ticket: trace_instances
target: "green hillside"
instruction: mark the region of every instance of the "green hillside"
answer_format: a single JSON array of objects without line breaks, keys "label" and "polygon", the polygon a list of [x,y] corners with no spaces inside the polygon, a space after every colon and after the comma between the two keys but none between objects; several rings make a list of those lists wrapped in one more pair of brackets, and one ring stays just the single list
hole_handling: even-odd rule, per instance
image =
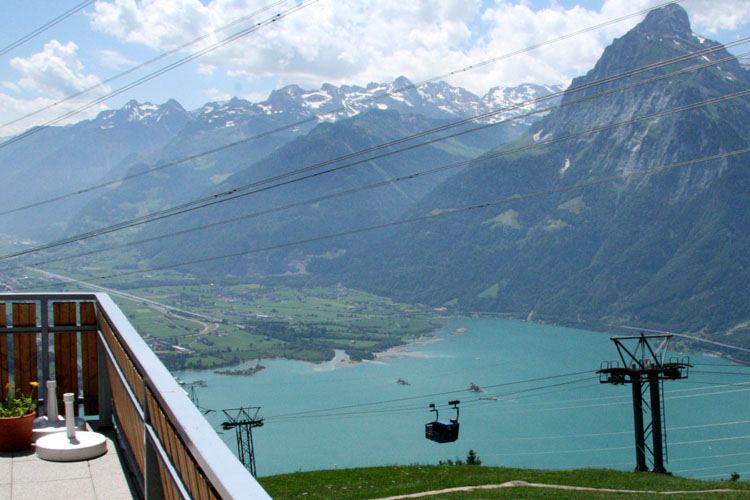
[{"label": "green hillside", "polygon": [[[747,95],[680,111],[675,110],[750,90],[750,75],[718,44],[694,36],[683,8],[672,6],[651,12],[642,23],[608,47],[595,67],[587,75],[574,80],[559,109],[552,111],[516,142],[487,154],[483,160],[445,180],[401,218],[443,215],[381,231],[377,240],[349,250],[343,258],[313,262],[309,269],[378,293],[435,306],[452,304],[460,311],[493,311],[595,329],[620,324],[712,335],[734,330],[733,344],[748,337],[750,286],[750,239],[748,154],[726,154],[745,150],[750,144],[750,102]],[[710,47],[717,50],[704,57],[691,57],[617,81],[597,82],[662,61],[670,61]],[[722,61],[716,65],[674,74],[707,62]]]}]

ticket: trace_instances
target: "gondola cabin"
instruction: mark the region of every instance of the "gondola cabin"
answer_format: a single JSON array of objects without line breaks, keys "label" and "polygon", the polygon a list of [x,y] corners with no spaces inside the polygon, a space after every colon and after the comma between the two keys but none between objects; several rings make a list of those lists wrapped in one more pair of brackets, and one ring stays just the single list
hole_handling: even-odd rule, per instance
[{"label": "gondola cabin", "polygon": [[452,404],[456,410],[456,418],[448,421],[438,419],[438,412],[434,404],[430,404],[431,411],[436,412],[436,418],[434,421],[430,422],[425,425],[425,437],[430,440],[440,443],[455,442],[458,438],[459,433],[458,412],[458,406],[459,401],[452,401],[448,404]]},{"label": "gondola cabin", "polygon": [[425,425],[425,433],[427,439],[440,443],[453,442],[458,439],[459,427],[458,422],[436,420]]}]

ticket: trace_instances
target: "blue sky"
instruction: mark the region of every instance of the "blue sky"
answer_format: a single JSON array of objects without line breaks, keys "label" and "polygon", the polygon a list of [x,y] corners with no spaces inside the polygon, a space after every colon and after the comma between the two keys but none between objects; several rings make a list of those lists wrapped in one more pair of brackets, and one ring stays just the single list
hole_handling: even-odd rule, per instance
[{"label": "blue sky", "polygon": [[[119,108],[130,99],[159,103],[174,97],[188,109],[195,109],[206,102],[238,96],[255,101],[264,99],[272,89],[295,82],[304,88],[317,88],[323,83],[364,85],[371,81],[388,82],[401,75],[417,82],[659,4],[660,0],[560,0],[318,0],[304,8],[177,69],[60,122],[67,123],[91,117],[105,108]],[[100,0],[0,58],[0,137],[11,135],[36,124],[43,123],[198,50],[201,44],[177,50],[179,46],[269,5],[273,7],[216,36],[223,37],[295,6],[300,0]],[[494,86],[516,85],[520,83],[565,83],[590,68],[608,44],[640,21],[634,18],[535,51],[506,59],[454,77],[448,81],[482,95]],[[694,32],[725,43],[750,35],[750,3],[746,0],[684,0],[680,4],[689,12]],[[0,7],[4,24],[0,39],[3,48],[81,2],[78,0],[5,0]],[[124,70],[171,50],[176,53],[156,64],[11,125],[6,123],[99,83]],[[748,50],[746,44],[734,50],[738,53]]]}]

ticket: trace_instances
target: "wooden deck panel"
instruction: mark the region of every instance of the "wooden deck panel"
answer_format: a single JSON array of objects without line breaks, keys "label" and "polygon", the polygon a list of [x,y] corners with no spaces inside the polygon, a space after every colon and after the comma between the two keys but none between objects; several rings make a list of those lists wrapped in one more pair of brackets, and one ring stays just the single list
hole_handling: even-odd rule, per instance
[{"label": "wooden deck panel", "polygon": [[[54,338],[55,379],[58,399],[62,399],[64,393],[73,393],[77,397],[79,393],[78,388],[77,332],[55,332]],[[53,307],[53,325],[58,326],[77,326],[77,304],[73,302],[54,302]]]},{"label": "wooden deck panel", "polygon": [[[37,333],[15,333],[13,337],[14,376],[15,390],[25,394],[32,394],[35,398],[38,397],[38,388],[31,385],[31,382],[38,382],[37,339]],[[13,326],[37,326],[36,317],[36,303],[12,303],[12,318]]]}]

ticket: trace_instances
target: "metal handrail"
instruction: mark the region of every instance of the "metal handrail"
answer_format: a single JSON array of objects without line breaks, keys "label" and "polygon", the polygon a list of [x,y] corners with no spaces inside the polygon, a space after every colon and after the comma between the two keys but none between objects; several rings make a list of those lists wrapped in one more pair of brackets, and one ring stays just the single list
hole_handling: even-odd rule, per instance
[{"label": "metal handrail", "polygon": [[121,311],[107,294],[95,294],[103,313],[117,329],[120,339],[135,365],[140,371],[149,387],[190,451],[222,498],[233,499],[249,498],[270,499],[270,497],[247,471],[216,433],[171,374],[142,339]]},{"label": "metal handrail", "polygon": [[[38,301],[45,304],[55,301],[93,301],[97,303],[98,309],[113,330],[126,353],[143,378],[144,388],[134,388],[129,386],[108,347],[100,360],[108,358],[116,368],[115,373],[127,388],[128,397],[134,405],[144,426],[146,442],[151,442],[152,450],[182,497],[187,494],[183,481],[166,452],[165,447],[148,421],[148,410],[141,407],[133,391],[148,389],[219,496],[224,499],[267,499],[271,498],[254,478],[248,472],[220,438],[169,372],[133,327],[119,308],[106,293],[56,293],[42,294],[30,293],[26,294],[0,294],[0,302],[29,302]],[[70,327],[54,327],[44,323],[34,331],[44,330],[47,333],[57,331],[80,331],[89,329],[84,326]],[[2,328],[1,333],[30,333],[35,327]],[[159,476],[158,470],[146,470],[147,475]],[[112,402],[101,400],[100,413],[103,407]],[[143,486],[148,498],[148,485]],[[99,332],[100,340],[105,340]]]}]

